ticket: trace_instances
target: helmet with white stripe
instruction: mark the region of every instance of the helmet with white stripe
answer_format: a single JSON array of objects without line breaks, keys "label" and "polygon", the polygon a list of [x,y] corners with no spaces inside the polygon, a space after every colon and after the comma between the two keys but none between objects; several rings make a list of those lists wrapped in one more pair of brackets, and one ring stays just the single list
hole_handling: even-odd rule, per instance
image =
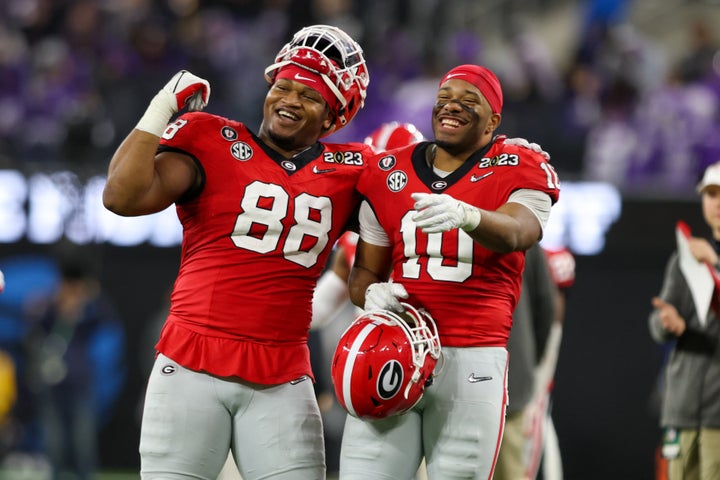
[{"label": "helmet with white stripe", "polygon": [[334,354],[331,370],[333,383],[337,399],[348,413],[359,418],[383,418],[404,413],[413,407],[422,398],[426,386],[432,382],[433,372],[440,356],[441,348],[434,321],[428,313],[404,303],[405,313],[399,314],[385,310],[369,311],[355,319],[341,337]]}]

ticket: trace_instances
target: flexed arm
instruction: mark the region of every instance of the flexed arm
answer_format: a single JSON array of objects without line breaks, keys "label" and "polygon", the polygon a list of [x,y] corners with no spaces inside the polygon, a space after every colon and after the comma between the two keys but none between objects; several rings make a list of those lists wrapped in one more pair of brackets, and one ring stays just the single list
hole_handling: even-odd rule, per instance
[{"label": "flexed arm", "polygon": [[156,155],[160,139],[171,117],[182,108],[186,107],[191,110],[199,110],[205,107],[209,99],[210,89],[208,82],[186,71],[180,71],[159,92],[150,103],[145,113],[133,131],[126,137],[113,156],[109,165],[107,182],[103,194],[103,202],[106,208],[117,214],[127,216],[143,215],[160,211],[168,207],[197,182],[198,170],[192,159],[186,155],[168,152]]}]

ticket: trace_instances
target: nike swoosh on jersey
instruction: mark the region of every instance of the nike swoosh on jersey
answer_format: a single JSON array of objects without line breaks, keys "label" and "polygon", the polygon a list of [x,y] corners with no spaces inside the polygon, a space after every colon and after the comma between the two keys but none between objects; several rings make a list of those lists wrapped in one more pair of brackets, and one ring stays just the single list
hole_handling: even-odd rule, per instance
[{"label": "nike swoosh on jersey", "polygon": [[476,182],[481,180],[493,174],[495,172],[489,172],[481,176],[477,177],[473,174],[470,179],[471,182]]},{"label": "nike swoosh on jersey", "polygon": [[314,165],[312,171],[316,174],[328,173],[334,171],[335,169],[336,168],[323,169],[319,169],[317,165]]},{"label": "nike swoosh on jersey", "polygon": [[479,382],[492,380],[493,376],[477,376],[473,373],[471,373],[468,378],[468,382],[473,383],[477,383]]},{"label": "nike swoosh on jersey", "polygon": [[296,385],[300,383],[301,383],[309,378],[307,375],[303,375],[303,376],[296,379],[290,381],[289,383],[292,385]]},{"label": "nike swoosh on jersey", "polygon": [[307,81],[316,82],[316,80],[312,78],[308,77],[303,77],[305,76],[300,75],[300,73],[296,73],[294,77],[294,79],[302,81]]}]

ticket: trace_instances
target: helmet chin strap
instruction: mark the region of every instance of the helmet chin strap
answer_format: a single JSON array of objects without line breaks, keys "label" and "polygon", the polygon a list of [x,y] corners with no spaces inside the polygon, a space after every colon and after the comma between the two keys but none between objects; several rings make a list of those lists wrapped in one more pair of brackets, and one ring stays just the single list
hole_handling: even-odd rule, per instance
[{"label": "helmet chin strap", "polygon": [[420,378],[421,374],[421,372],[420,368],[416,365],[410,380],[407,385],[404,391],[404,398],[407,399],[409,398],[409,393],[412,386],[417,383]]},{"label": "helmet chin strap", "polygon": [[[405,309],[404,315],[400,315],[390,311],[385,312],[395,319],[397,324],[402,328],[409,340],[412,350],[412,354],[414,369],[410,379],[403,393],[405,399],[408,399],[410,391],[413,385],[418,383],[421,377],[425,358],[428,354],[435,359],[439,358],[441,354],[441,346],[437,334],[437,330],[433,319],[425,312],[421,312],[411,305],[403,302],[400,303]],[[409,321],[402,317],[409,317]],[[411,322],[414,326],[410,326]]]}]

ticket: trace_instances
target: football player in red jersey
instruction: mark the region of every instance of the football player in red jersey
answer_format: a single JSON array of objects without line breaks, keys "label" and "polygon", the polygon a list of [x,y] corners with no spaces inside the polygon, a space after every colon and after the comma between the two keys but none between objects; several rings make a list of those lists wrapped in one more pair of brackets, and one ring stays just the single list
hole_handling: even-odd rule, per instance
[{"label": "football player in red jersey", "polygon": [[[318,140],[349,123],[363,105],[369,79],[361,47],[341,29],[320,24],[298,31],[265,72],[270,87],[264,102],[262,122],[256,134],[246,124],[198,111],[206,106],[211,91],[208,82],[182,70],[154,98],[138,124],[119,147],[110,162],[103,198],[106,208],[120,215],[133,216],[157,212],[175,204],[184,232],[179,272],[173,289],[169,314],[155,349],[159,352],[148,382],[140,438],[142,479],[216,479],[231,449],[243,479],[321,479],[326,477],[321,417],[315,396],[307,343],[313,290],[334,244],[360,201],[355,185],[371,151],[365,144],[330,144]],[[190,110],[167,125],[172,116],[184,107]]]},{"label": "football player in red jersey", "polygon": [[[326,326],[350,299],[347,282],[354,260],[356,247],[359,236],[357,232],[347,231],[339,239],[335,247],[328,270],[322,275],[315,290],[313,301],[313,316],[311,328],[321,328]],[[376,153],[383,152],[414,144],[424,140],[422,133],[413,124],[390,121],[382,124],[368,135],[363,142],[370,145]],[[516,145],[533,150],[542,154],[546,154],[538,144],[529,142],[522,138],[505,138],[504,143],[510,145]]]},{"label": "football player in red jersey", "polygon": [[[342,307],[345,303],[350,301],[347,286],[347,280],[353,263],[358,236],[357,232],[347,231],[341,236],[336,245],[329,268],[321,277],[316,288],[313,300],[313,316],[311,328],[319,328],[325,326]],[[376,152],[382,152],[419,142],[424,139],[422,133],[413,125],[409,123],[401,123],[392,121],[382,124],[365,138],[364,143],[370,146]]]},{"label": "football player in red jersey", "polygon": [[412,478],[425,455],[429,479],[491,479],[502,434],[506,402],[507,352],[505,348],[512,321],[512,313],[519,296],[525,250],[540,240],[553,203],[559,198],[559,181],[546,155],[515,145],[507,145],[495,132],[501,121],[502,93],[498,79],[489,69],[475,65],[461,65],[450,70],[441,80],[432,115],[434,142],[423,142],[371,158],[357,185],[365,199],[360,210],[360,238],[350,279],[350,295],[355,304],[366,309],[402,310],[401,300],[428,311],[436,322],[443,350],[442,368],[420,402],[409,413],[369,422],[348,415],[341,450],[340,479]]}]

